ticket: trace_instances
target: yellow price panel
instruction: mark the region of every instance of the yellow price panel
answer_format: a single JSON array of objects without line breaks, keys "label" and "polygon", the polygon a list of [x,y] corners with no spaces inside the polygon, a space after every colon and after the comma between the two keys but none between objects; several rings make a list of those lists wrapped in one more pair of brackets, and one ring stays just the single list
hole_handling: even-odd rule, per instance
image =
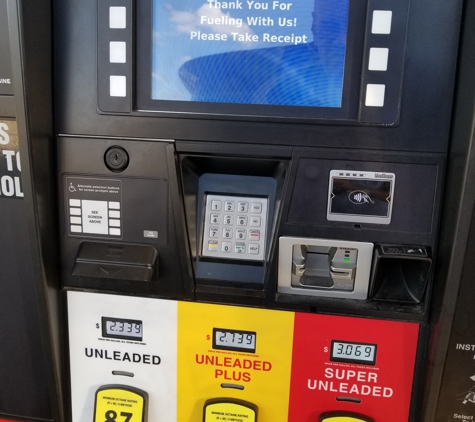
[{"label": "yellow price panel", "polygon": [[224,399],[217,399],[206,401],[204,408],[204,418],[203,422],[257,422],[257,407],[251,403],[235,399]]},{"label": "yellow price panel", "polygon": [[143,391],[130,386],[114,385],[102,386],[97,390],[95,400],[94,422],[147,422],[147,416],[148,394]]}]

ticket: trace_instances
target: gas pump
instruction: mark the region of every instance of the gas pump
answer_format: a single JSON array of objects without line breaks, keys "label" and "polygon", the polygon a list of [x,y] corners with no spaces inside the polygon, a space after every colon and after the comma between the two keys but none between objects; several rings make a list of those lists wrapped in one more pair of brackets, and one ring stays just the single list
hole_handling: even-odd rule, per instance
[{"label": "gas pump", "polygon": [[[451,162],[449,141],[462,1],[389,2],[385,0],[305,0],[300,2],[117,0],[104,1],[52,0],[52,57],[54,65],[54,119],[49,130],[22,122],[22,131],[54,134],[56,166],[44,166],[57,185],[57,194],[48,196],[56,218],[39,215],[36,225],[58,231],[59,285],[40,286],[50,293],[47,303],[61,304],[61,313],[47,309],[49,328],[62,345],[53,349],[65,361],[62,386],[65,422],[125,421],[285,422],[418,421],[424,417],[431,341],[436,337],[434,320],[447,287],[435,282],[447,165]],[[40,160],[28,160],[34,181]],[[29,189],[39,205],[42,198],[37,188]],[[32,21],[25,9],[21,28]],[[25,116],[40,117],[40,110],[32,109]],[[464,389],[466,402],[471,402],[470,390]]]},{"label": "gas pump", "polygon": [[[317,421],[417,421],[421,416],[421,387],[428,341],[434,264],[450,126],[451,97],[455,66],[450,54],[457,46],[461,3],[442,4],[439,11],[428,4],[311,0],[300,2],[180,2],[115,0],[94,5],[74,0],[55,2],[55,125],[58,160],[62,296],[68,340],[70,421]],[[422,80],[417,69],[429,69],[434,52],[445,65]],[[418,29],[430,9],[430,26],[423,35]],[[86,29],[81,19],[97,22],[97,32]],[[81,37],[81,45],[73,42],[73,35]]]}]

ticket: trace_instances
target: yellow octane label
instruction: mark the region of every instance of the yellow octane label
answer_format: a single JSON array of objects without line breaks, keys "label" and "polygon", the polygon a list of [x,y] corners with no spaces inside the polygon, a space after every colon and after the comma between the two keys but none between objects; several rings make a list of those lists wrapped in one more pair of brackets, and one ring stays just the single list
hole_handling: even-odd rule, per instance
[{"label": "yellow octane label", "polygon": [[239,404],[233,403],[214,403],[216,404],[211,404],[206,407],[205,416],[205,422],[256,422],[256,414],[254,410],[245,406]]},{"label": "yellow octane label", "polygon": [[114,388],[99,391],[96,396],[96,405],[94,418],[94,422],[143,422],[144,406],[144,398],[137,393],[121,389]]}]

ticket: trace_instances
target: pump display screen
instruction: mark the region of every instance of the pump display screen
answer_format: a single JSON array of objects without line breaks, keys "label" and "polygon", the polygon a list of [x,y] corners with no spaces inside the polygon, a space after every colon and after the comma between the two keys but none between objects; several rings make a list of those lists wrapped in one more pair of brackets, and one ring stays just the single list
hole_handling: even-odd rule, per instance
[{"label": "pump display screen", "polygon": [[218,349],[240,351],[255,353],[256,347],[256,332],[215,328],[213,328],[213,348]]},{"label": "pump display screen", "polygon": [[360,364],[374,365],[376,361],[376,355],[377,345],[375,344],[358,343],[332,340],[331,354],[330,359],[331,361],[346,362]]},{"label": "pump display screen", "polygon": [[137,340],[141,341],[143,336],[143,325],[142,321],[136,320],[122,319],[106,317],[102,317],[102,336],[111,338],[128,339]]},{"label": "pump display screen", "polygon": [[237,0],[229,1],[207,0],[153,0],[152,22],[153,30],[152,53],[152,100],[187,101],[244,104],[325,107],[341,108],[342,100],[348,20],[349,0],[301,0],[297,1],[267,0]]}]

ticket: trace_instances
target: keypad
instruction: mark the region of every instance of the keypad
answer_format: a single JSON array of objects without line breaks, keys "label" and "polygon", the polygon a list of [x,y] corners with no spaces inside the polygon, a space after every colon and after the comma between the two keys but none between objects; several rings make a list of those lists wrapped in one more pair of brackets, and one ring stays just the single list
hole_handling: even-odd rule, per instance
[{"label": "keypad", "polygon": [[230,259],[263,261],[264,259],[267,219],[268,198],[263,198],[219,195],[206,195],[205,224],[203,235],[202,256]]}]

